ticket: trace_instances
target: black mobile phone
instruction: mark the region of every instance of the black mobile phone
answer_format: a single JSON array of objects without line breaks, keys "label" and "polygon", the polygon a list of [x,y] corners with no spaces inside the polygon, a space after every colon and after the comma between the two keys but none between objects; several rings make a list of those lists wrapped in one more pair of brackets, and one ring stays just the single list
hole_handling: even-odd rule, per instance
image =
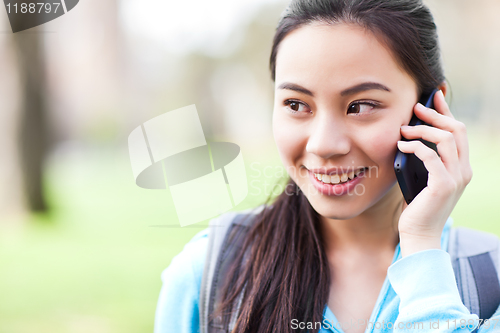
[{"label": "black mobile phone", "polygon": [[[427,186],[428,176],[428,172],[423,163],[415,154],[402,153],[398,148],[394,162],[394,168],[401,191],[407,204],[410,204],[415,197]],[[434,95],[439,90],[435,89],[429,94],[422,95],[419,102],[425,106],[434,109]],[[428,125],[413,114],[413,115],[408,126],[424,125]],[[417,139],[420,141],[437,152],[436,144],[422,139]],[[412,141],[403,137],[402,138],[403,141]]]}]

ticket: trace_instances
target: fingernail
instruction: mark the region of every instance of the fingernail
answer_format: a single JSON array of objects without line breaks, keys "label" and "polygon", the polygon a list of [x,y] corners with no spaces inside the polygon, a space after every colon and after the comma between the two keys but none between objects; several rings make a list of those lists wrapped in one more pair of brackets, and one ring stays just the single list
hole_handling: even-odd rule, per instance
[{"label": "fingernail", "polygon": [[403,130],[407,130],[412,128],[412,126],[403,125],[402,127],[401,125],[401,129]]},{"label": "fingernail", "polygon": [[417,103],[416,108],[420,110],[421,111],[426,111],[427,109],[425,106],[420,103]]},{"label": "fingernail", "polygon": [[439,90],[438,93],[442,96],[440,97],[444,98],[444,94],[442,90]]}]

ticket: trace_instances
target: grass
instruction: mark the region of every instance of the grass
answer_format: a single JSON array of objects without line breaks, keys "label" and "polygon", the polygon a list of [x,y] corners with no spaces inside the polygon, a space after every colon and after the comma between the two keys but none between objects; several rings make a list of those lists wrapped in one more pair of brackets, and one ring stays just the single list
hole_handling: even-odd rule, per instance
[{"label": "grass", "polygon": [[[77,333],[82,332],[105,333],[125,333],[152,332],[157,298],[161,286],[160,273],[193,235],[207,226],[205,222],[180,229],[168,191],[140,189],[134,185],[126,152],[93,149],[85,153],[79,153],[52,160],[48,167],[46,181],[49,200],[53,209],[50,215],[33,215],[24,223],[9,227],[4,223],[0,233],[0,286],[0,333]],[[469,131],[474,177],[452,214],[456,224],[500,234],[498,196],[496,192],[500,185],[500,177],[491,171],[500,161],[500,141],[498,137],[484,136],[480,131]],[[253,181],[252,193],[238,209],[257,206],[265,199],[264,193],[257,193],[256,189],[270,188],[276,181],[270,170],[277,171],[280,163],[275,151],[257,154],[244,154],[247,165],[247,172]],[[267,166],[273,166],[266,174],[256,175]]]},{"label": "grass", "polygon": [[[152,332],[157,298],[161,287],[160,274],[189,239],[207,226],[205,222],[181,229],[168,191],[141,189],[135,185],[130,168],[127,152],[90,150],[60,159],[52,160],[48,167],[46,181],[49,200],[53,208],[50,215],[33,215],[21,225],[10,227],[4,226],[0,235],[0,294],[2,298],[0,305],[0,333],[60,333],[64,332],[123,333]],[[242,209],[258,205],[265,198],[261,195],[249,198],[237,208]],[[266,166],[260,161],[252,167],[247,163],[248,175]],[[259,183],[274,182],[274,179],[258,178]]]},{"label": "grass", "polygon": [[493,171],[500,163],[500,136],[481,132],[481,128],[469,128],[470,161],[473,171],[473,177],[451,215],[454,220],[454,225],[471,227],[475,229],[487,231],[500,236],[500,197],[499,193],[500,185],[500,175]]}]

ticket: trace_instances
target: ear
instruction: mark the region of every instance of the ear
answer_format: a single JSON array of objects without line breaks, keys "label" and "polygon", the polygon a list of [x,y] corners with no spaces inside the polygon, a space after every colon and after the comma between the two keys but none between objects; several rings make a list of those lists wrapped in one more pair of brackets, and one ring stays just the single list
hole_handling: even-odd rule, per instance
[{"label": "ear", "polygon": [[441,90],[442,91],[444,96],[446,96],[448,87],[446,82],[444,80],[437,88]]}]

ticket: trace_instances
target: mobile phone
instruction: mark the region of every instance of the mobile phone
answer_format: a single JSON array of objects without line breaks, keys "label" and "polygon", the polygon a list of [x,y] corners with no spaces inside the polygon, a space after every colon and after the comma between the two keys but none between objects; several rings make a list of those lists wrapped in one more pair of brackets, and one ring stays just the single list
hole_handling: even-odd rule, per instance
[{"label": "mobile phone", "polygon": [[[399,185],[404,198],[407,204],[410,204],[415,197],[427,186],[428,176],[428,172],[423,163],[415,154],[403,153],[398,148],[394,162],[394,168]],[[434,89],[430,94],[423,94],[420,99],[419,102],[425,106],[434,109],[434,96],[438,89]],[[408,126],[424,125],[428,125],[413,114],[413,115]],[[436,144],[419,138],[418,140],[437,152]],[[402,138],[403,141],[412,141],[403,137]]]}]

